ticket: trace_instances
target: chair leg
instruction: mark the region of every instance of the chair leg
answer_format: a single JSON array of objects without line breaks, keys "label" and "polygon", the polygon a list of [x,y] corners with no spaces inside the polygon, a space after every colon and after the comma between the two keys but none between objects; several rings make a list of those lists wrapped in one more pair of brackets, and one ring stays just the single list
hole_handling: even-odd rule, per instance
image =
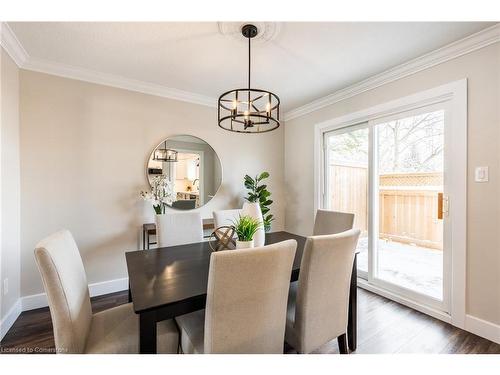
[{"label": "chair leg", "polygon": [[176,320],[174,318],[174,323],[178,332],[178,341],[177,350],[177,354],[184,354],[182,349],[181,340],[181,330]]},{"label": "chair leg", "polygon": [[338,342],[339,350],[340,354],[348,354],[347,343],[347,338],[346,334],[343,334],[337,337]]}]

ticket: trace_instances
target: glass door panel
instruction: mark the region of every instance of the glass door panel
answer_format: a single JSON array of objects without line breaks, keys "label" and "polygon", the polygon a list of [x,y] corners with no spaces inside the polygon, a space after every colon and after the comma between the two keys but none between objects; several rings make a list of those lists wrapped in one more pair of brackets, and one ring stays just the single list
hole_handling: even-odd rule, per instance
[{"label": "glass door panel", "polygon": [[369,133],[367,124],[355,126],[334,131],[325,134],[324,144],[325,148],[325,177],[324,202],[323,207],[334,211],[347,212],[355,214],[354,227],[361,229],[361,236],[358,243],[358,270],[360,276],[366,278],[368,270],[368,182],[369,178],[368,169],[368,155]]},{"label": "glass door panel", "polygon": [[378,199],[378,228],[373,249],[374,265],[373,277],[391,285],[402,288],[439,301],[443,301],[443,223],[444,147],[444,123],[445,111],[440,109],[412,115],[408,114],[386,120],[378,120],[374,127],[375,166],[374,183],[375,198]]}]

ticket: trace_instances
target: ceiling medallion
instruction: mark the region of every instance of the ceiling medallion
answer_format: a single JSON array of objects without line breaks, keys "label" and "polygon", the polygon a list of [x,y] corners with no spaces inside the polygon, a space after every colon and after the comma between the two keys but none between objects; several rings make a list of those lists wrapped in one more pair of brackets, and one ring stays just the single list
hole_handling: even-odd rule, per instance
[{"label": "ceiling medallion", "polygon": [[279,115],[280,100],[278,96],[271,92],[264,90],[251,88],[251,40],[259,35],[259,30],[254,24],[246,24],[241,29],[241,33],[248,41],[248,84],[247,88],[235,89],[223,93],[219,98],[218,103],[218,121],[219,127],[229,131],[244,133],[262,133],[271,131],[276,129],[280,126]]},{"label": "ceiling medallion", "polygon": [[[277,22],[251,22],[258,30],[258,34],[254,37],[252,41],[254,44],[258,44],[268,42],[274,39],[279,33],[281,28],[281,24]],[[250,24],[250,22],[218,22],[219,33],[225,36],[229,36],[237,40],[246,42],[246,38],[242,34],[242,25]]]}]

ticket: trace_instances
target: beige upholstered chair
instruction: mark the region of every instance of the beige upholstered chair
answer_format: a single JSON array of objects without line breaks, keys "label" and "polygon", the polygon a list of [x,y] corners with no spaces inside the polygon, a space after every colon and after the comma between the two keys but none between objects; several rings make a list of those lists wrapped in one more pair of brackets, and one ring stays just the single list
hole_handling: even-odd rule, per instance
[{"label": "beige upholstered chair", "polygon": [[300,353],[310,353],[332,339],[338,338],[341,353],[347,353],[346,336],[348,317],[348,306],[350,282],[356,246],[360,231],[354,229],[338,234],[308,237],[304,250],[298,282],[290,290],[288,304],[286,334],[285,341]]},{"label": "beige upholstered chair", "polygon": [[287,298],[293,262],[297,244],[294,239],[258,248],[215,252],[211,254],[206,309],[175,318],[181,330],[181,346],[184,353],[283,353]]},{"label": "beige upholstered chair", "polygon": [[350,213],[346,213],[327,210],[318,209],[316,215],[314,226],[313,235],[323,235],[340,233],[349,230],[353,228],[354,218],[354,214]]},{"label": "beige upholstered chair", "polygon": [[[65,229],[50,236],[38,243],[35,249],[35,258],[41,274],[49,305],[53,326],[56,349],[59,353],[139,353],[139,317],[134,312],[131,304],[122,305],[96,314],[92,314],[89,292],[84,267],[76,244],[70,232]],[[173,320],[158,323],[158,352],[167,353],[176,353],[178,344],[178,332]]]},{"label": "beige upholstered chair", "polygon": [[159,221],[157,221],[157,239],[158,247],[165,247],[181,245],[190,243],[201,242],[203,239],[203,227],[201,215],[199,212],[188,212],[186,213],[167,213],[163,215]]},{"label": "beige upholstered chair", "polygon": [[230,210],[225,210],[213,211],[214,225],[215,228],[218,228],[222,226],[227,226],[232,225],[235,220],[237,220],[240,215],[241,215],[242,211],[241,209],[228,209]]}]

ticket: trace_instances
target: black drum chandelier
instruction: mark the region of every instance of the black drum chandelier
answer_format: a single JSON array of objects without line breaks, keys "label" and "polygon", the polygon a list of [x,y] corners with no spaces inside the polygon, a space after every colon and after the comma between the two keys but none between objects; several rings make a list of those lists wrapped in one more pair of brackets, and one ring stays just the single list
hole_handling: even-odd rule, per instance
[{"label": "black drum chandelier", "polygon": [[163,143],[163,147],[162,149],[159,145],[158,148],[154,150],[153,156],[153,160],[157,161],[170,162],[178,162],[178,152],[175,150],[167,148],[166,143],[166,139]]},{"label": "black drum chandelier", "polygon": [[248,87],[243,89],[236,89],[226,92],[219,97],[218,102],[218,123],[221,128],[230,131],[244,133],[261,133],[271,131],[278,128],[280,124],[279,117],[279,112],[280,100],[278,96],[271,92],[264,90],[251,88],[251,39],[255,37],[258,33],[257,27],[248,23],[242,27],[241,31],[243,36],[248,39]]}]

